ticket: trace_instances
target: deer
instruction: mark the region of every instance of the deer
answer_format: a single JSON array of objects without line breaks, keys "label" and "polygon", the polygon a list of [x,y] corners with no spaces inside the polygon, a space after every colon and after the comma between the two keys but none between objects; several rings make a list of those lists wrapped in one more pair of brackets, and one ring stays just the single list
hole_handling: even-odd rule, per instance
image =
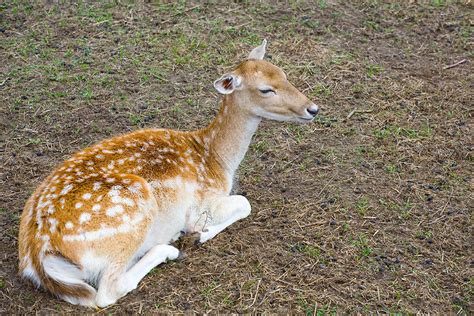
[{"label": "deer", "polygon": [[194,234],[201,245],[235,222],[245,218],[251,213],[251,204],[243,195],[230,195],[235,172],[243,159],[260,122],[264,119],[305,123],[313,121],[320,108],[290,83],[282,70],[264,59],[267,43],[265,39],[234,70],[223,75],[212,84],[223,97],[218,114],[207,127],[194,131],[180,131],[168,129],[143,129],[106,139],[76,153],[57,167],[37,188],[26,203],[21,218],[19,233],[19,270],[21,276],[44,288],[57,297],[70,303],[97,308],[109,306],[136,288],[140,281],[155,267],[169,260],[176,260],[181,252],[171,244],[185,234]]}]

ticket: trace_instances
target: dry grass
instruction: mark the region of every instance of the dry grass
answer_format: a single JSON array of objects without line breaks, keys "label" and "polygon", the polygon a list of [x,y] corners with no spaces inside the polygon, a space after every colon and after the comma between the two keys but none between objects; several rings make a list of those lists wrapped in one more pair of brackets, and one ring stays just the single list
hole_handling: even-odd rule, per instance
[{"label": "dry grass", "polygon": [[[472,209],[472,122],[473,86],[471,5],[458,2],[431,1],[424,4],[388,4],[376,1],[337,1],[212,5],[187,3],[171,4],[112,2],[108,4],[44,5],[8,0],[1,4],[0,147],[0,198],[1,204],[0,313],[79,313],[88,311],[62,302],[20,280],[17,274],[17,245],[18,219],[26,198],[53,167],[71,153],[110,135],[150,126],[190,129],[205,125],[216,111],[218,97],[211,88],[211,82],[242,59],[264,36],[270,40],[269,59],[286,70],[291,80],[323,108],[317,123],[305,126],[264,121],[240,170],[238,192],[247,195],[253,206],[253,214],[199,248],[186,247],[187,259],[162,265],[147,276],[136,291],[100,313],[209,312],[293,312],[322,315],[328,313],[409,313],[424,312],[469,314],[473,308],[474,275]],[[453,68],[443,69],[463,59],[468,61]]]}]

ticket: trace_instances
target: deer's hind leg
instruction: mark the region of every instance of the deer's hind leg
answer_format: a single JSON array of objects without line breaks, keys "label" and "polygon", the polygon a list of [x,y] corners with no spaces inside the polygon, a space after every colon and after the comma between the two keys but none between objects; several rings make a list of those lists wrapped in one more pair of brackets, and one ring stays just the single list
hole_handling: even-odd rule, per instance
[{"label": "deer's hind leg", "polygon": [[158,206],[150,185],[142,178],[135,176],[129,176],[130,181],[124,181],[130,184],[120,192],[120,199],[114,199],[118,203],[127,202],[122,205],[127,216],[122,219],[126,222],[115,228],[114,235],[96,242],[91,249],[101,249],[100,257],[106,257],[109,262],[107,266],[103,271],[99,282],[96,300],[96,306],[104,307],[114,303],[129,292],[136,288],[141,279],[153,268],[169,259],[176,259],[179,254],[179,250],[172,246],[164,244],[152,246],[141,258],[139,253],[148,233],[152,227]]},{"label": "deer's hind leg", "polygon": [[169,259],[170,260],[176,259],[179,255],[179,250],[173,246],[167,245],[156,245],[151,249],[137,262],[133,266],[127,270],[125,265],[121,264],[115,265],[111,265],[104,274],[101,279],[96,299],[97,306],[104,307],[114,303],[120,298],[136,288],[138,284],[153,268]]}]

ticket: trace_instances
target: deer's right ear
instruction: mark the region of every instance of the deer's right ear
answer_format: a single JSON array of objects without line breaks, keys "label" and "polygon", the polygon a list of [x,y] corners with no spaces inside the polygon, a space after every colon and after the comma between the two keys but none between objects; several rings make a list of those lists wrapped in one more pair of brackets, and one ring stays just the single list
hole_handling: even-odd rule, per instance
[{"label": "deer's right ear", "polygon": [[214,86],[217,91],[222,94],[229,94],[241,86],[241,81],[240,77],[233,74],[225,74],[214,82]]}]

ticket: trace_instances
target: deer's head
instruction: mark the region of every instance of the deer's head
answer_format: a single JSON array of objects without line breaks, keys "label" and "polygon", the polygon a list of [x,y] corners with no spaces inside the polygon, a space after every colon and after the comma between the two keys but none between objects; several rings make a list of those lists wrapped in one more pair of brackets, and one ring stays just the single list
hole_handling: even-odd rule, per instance
[{"label": "deer's head", "polygon": [[263,60],[266,49],[266,40],[263,40],[261,45],[253,49],[249,55],[247,60],[243,62],[232,72],[224,75],[213,83],[219,93],[226,94],[233,94],[235,102],[245,110],[256,116],[273,120],[284,121],[309,122],[313,120],[319,110],[318,106],[312,102],[288,81],[284,72],[276,66],[268,62]]}]

